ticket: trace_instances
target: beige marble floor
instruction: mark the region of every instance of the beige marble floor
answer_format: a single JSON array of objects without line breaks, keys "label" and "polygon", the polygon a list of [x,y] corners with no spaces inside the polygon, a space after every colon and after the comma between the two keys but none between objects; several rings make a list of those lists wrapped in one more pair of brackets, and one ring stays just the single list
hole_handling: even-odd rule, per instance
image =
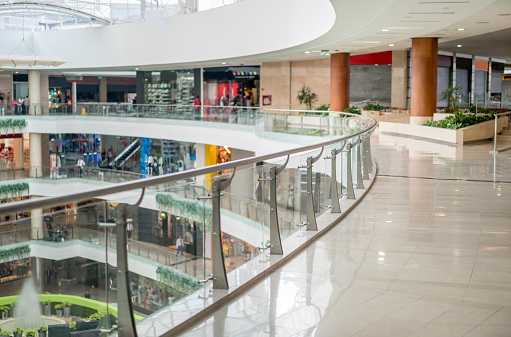
[{"label": "beige marble floor", "polygon": [[375,134],[372,140],[373,154],[379,166],[379,175],[372,189],[360,205],[338,225],[292,261],[234,302],[220,309],[212,316],[183,335],[190,336],[471,336],[511,336],[511,152],[490,156],[491,143],[480,143],[456,148],[418,140]]}]

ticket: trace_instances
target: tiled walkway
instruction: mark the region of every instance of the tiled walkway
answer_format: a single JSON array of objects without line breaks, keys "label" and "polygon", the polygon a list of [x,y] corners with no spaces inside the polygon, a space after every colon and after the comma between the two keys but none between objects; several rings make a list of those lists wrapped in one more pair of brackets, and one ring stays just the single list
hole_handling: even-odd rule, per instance
[{"label": "tiled walkway", "polygon": [[511,336],[511,152],[490,156],[491,143],[477,144],[456,148],[414,139],[374,135],[373,140],[373,153],[379,166],[379,175],[373,188],[358,207],[338,225],[278,272],[273,274],[238,300],[218,310],[216,314],[187,332],[186,336],[493,336]]}]

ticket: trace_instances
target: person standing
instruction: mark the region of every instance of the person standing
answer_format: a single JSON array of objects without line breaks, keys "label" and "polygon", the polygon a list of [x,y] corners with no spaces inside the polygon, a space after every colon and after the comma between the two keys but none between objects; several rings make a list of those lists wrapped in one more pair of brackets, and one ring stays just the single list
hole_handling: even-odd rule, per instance
[{"label": "person standing", "polygon": [[79,158],[76,165],[78,167],[79,171],[78,177],[82,178],[82,172],[85,165],[85,163],[82,158]]},{"label": "person standing", "polygon": [[193,103],[194,107],[194,115],[196,120],[200,120],[201,112],[200,114],[201,105],[200,98],[201,97],[197,96]]},{"label": "person standing", "polygon": [[184,243],[182,237],[183,236],[179,236],[177,240],[176,239],[177,252],[178,256],[180,253],[182,257],[184,254]]},{"label": "person standing", "polygon": [[47,285],[51,285],[52,269],[51,271],[50,267],[48,267],[46,272],[47,284]]}]

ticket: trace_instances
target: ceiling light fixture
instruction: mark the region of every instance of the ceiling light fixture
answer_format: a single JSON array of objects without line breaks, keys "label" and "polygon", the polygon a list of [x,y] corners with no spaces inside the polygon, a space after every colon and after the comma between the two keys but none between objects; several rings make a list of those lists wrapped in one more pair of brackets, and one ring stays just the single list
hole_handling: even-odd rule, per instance
[{"label": "ceiling light fixture", "polygon": [[135,68],[135,70],[139,70],[139,68]]},{"label": "ceiling light fixture", "polygon": [[393,47],[395,45],[391,43],[391,44],[388,45],[391,47]]},{"label": "ceiling light fixture", "polygon": [[310,54],[312,52],[308,51],[305,51],[305,54]]},{"label": "ceiling light fixture", "polygon": [[456,30],[460,31],[464,31],[466,29],[462,28],[459,28]]},{"label": "ceiling light fixture", "polygon": [[388,29],[382,29],[383,32],[388,32],[390,30]]},{"label": "ceiling light fixture", "polygon": [[222,62],[222,65],[225,65],[226,63],[227,62]]},{"label": "ceiling light fixture", "polygon": [[460,44],[458,44],[457,47],[460,48],[463,46]]}]

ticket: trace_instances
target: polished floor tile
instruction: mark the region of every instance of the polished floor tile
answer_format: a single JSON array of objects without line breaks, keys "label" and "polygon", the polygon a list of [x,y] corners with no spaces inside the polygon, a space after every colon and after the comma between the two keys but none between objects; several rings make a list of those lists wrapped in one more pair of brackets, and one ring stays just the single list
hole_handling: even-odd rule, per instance
[{"label": "polished floor tile", "polygon": [[491,143],[478,143],[457,148],[410,139],[375,134],[372,138],[373,155],[378,164],[379,174],[373,187],[359,205],[338,224],[290,262],[243,295],[188,331],[185,336],[458,336],[511,336],[511,159],[508,153],[489,154]]}]

